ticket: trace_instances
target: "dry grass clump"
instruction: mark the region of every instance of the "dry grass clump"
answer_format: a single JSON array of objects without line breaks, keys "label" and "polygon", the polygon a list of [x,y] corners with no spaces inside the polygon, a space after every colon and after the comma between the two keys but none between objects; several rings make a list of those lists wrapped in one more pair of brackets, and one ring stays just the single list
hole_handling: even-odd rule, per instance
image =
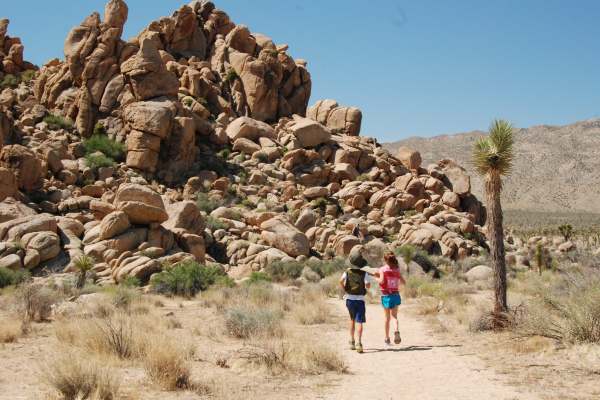
[{"label": "dry grass clump", "polygon": [[241,355],[243,359],[255,366],[263,367],[272,374],[292,373],[318,374],[327,372],[346,373],[348,368],[345,362],[336,350],[321,343],[297,336],[293,336],[286,339],[272,339],[254,343],[250,346],[242,350]]},{"label": "dry grass clump", "polygon": [[52,312],[52,306],[60,301],[60,294],[48,287],[38,284],[27,284],[20,287],[16,292],[17,309],[22,316],[24,321],[43,322],[48,320]]},{"label": "dry grass clump", "polygon": [[100,363],[92,358],[79,356],[71,352],[67,352],[50,359],[42,369],[42,376],[45,382],[52,387],[62,399],[69,400],[85,399],[96,400],[114,400],[118,399],[119,381],[115,374],[108,369],[103,367]]},{"label": "dry grass clump", "polygon": [[538,293],[536,300],[528,307],[519,324],[519,328],[524,334],[537,335],[569,343],[600,343],[600,273],[596,270],[589,270],[581,273],[568,274],[564,276],[551,286]]},{"label": "dry grass clump", "polygon": [[185,346],[171,338],[162,335],[154,337],[151,341],[152,344],[148,350],[143,362],[146,371],[151,380],[165,390],[172,391],[192,388],[191,377],[191,372],[189,360],[193,353],[190,348]]},{"label": "dry grass clump", "polygon": [[294,306],[292,307],[291,314],[294,320],[302,325],[312,325],[323,324],[332,322],[333,318],[325,301],[325,297],[321,286],[317,284],[309,284],[301,287],[299,291],[293,296],[295,297]]},{"label": "dry grass clump", "polygon": [[21,320],[15,317],[10,317],[0,318],[0,343],[12,343],[16,342],[18,338],[22,337],[27,331],[26,324]]},{"label": "dry grass clump", "polygon": [[283,336],[283,330],[281,323],[283,317],[282,313],[274,310],[257,308],[256,306],[243,306],[239,306],[233,307],[226,312],[225,321],[225,326],[227,333],[233,337],[241,339],[245,339],[256,336]]}]

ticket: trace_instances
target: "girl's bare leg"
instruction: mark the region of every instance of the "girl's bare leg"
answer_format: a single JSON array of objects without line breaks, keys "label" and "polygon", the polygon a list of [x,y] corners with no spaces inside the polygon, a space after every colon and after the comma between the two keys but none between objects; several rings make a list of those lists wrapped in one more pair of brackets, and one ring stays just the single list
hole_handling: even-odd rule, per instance
[{"label": "girl's bare leg", "polygon": [[393,332],[397,332],[399,331],[398,312],[398,307],[394,307],[394,308],[389,311],[391,311],[391,315],[394,320],[395,326],[395,331]]},{"label": "girl's bare leg", "polygon": [[386,340],[389,340],[390,338],[389,334],[390,320],[391,313],[389,312],[392,310],[384,308],[385,322],[385,336]]}]

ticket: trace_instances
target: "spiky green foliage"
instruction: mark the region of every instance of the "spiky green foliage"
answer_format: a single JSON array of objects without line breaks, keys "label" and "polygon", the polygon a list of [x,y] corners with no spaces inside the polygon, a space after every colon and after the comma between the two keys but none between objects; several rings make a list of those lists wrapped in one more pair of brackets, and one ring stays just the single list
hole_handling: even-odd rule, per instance
[{"label": "spiky green foliage", "polygon": [[94,170],[103,167],[110,167],[116,165],[113,159],[108,157],[103,154],[99,153],[90,154],[85,156],[86,165],[90,168]]},{"label": "spiky green foliage", "polygon": [[416,253],[417,252],[415,247],[409,244],[405,244],[396,250],[396,254],[400,256],[406,265],[409,266],[410,263],[413,259]]},{"label": "spiky green foliage", "polygon": [[[109,158],[118,161],[122,159],[125,153],[125,147],[123,144],[113,140],[105,135],[97,133],[93,135],[89,138],[84,140],[83,143],[87,155],[97,152],[100,152]],[[101,132],[104,128],[102,125],[98,126],[93,130],[96,132]]]},{"label": "spiky green foliage", "polygon": [[32,81],[35,77],[36,75],[36,71],[34,70],[27,70],[23,72],[22,72],[20,76],[21,82],[28,83]]},{"label": "spiky green foliage", "polygon": [[0,83],[0,87],[3,88],[14,88],[18,86],[19,81],[17,77],[11,74],[6,74],[8,75],[5,75]]},{"label": "spiky green foliage", "polygon": [[489,135],[478,140],[474,145],[473,158],[473,164],[477,172],[483,176],[493,171],[501,176],[509,174],[514,160],[514,132],[512,124],[504,120],[495,120],[491,125],[489,131]]},{"label": "spiky green foliage", "polygon": [[17,285],[29,279],[30,275],[28,271],[24,270],[19,270],[15,271],[4,267],[0,267],[0,289],[6,287],[6,286]]},{"label": "spiky green foliage", "polygon": [[79,273],[79,275],[76,286],[79,290],[84,287],[88,272],[92,270],[95,264],[95,261],[93,257],[86,255],[81,255],[74,260],[73,264],[75,268]]},{"label": "spiky green foliage", "polygon": [[73,122],[70,120],[59,115],[49,114],[42,120],[47,123],[49,128],[53,130],[64,129],[69,129],[73,127]]},{"label": "spiky green foliage", "polygon": [[223,270],[217,267],[201,265],[193,261],[185,261],[152,276],[150,283],[153,290],[158,293],[172,295],[191,297],[213,285],[220,283],[228,278]]},{"label": "spiky green foliage", "polygon": [[570,239],[572,236],[574,231],[572,225],[568,224],[563,224],[559,226],[558,229],[560,233],[564,238],[566,240],[570,240]]}]

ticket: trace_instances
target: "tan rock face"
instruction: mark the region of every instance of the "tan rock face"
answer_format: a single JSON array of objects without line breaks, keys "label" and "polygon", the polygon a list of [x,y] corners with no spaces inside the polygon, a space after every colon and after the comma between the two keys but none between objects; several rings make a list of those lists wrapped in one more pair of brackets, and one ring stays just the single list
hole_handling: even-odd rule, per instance
[{"label": "tan rock face", "polygon": [[293,258],[301,255],[308,256],[310,251],[310,244],[305,234],[301,232],[282,216],[277,216],[262,223],[260,227],[262,230],[261,237],[270,245],[284,252]]},{"label": "tan rock face", "polygon": [[328,99],[318,101],[311,107],[307,110],[307,117],[312,119],[324,125],[334,133],[338,133],[353,136],[359,136],[362,122],[362,113],[358,108],[352,107],[340,107],[335,100]]},{"label": "tan rock face", "polygon": [[192,233],[201,235],[205,228],[205,222],[203,217],[195,203],[192,201],[184,201],[171,204],[166,207],[166,209],[169,219],[161,225],[170,230],[179,229],[183,229]]},{"label": "tan rock face", "polygon": [[177,96],[179,86],[179,82],[176,75],[172,72],[168,71],[160,55],[157,45],[155,37],[146,37],[141,40],[141,45],[137,54],[126,61],[121,66],[121,72],[126,76],[126,80],[129,84],[133,94],[138,101],[146,100],[162,96]]},{"label": "tan rock face", "polygon": [[126,213],[122,211],[115,211],[105,216],[102,220],[99,226],[99,240],[105,240],[114,237],[123,233],[130,228],[130,224],[129,219]]},{"label": "tan rock face", "polygon": [[228,125],[226,132],[231,141],[235,142],[237,140],[241,138],[248,139],[255,142],[262,138],[276,139],[277,135],[271,126],[263,122],[247,117],[241,117],[236,119]]},{"label": "tan rock face", "polygon": [[452,160],[441,160],[438,164],[441,168],[445,176],[445,180],[448,186],[452,191],[460,196],[465,196],[469,194],[471,190],[471,185],[470,178],[465,169]]},{"label": "tan rock face", "polygon": [[287,127],[290,131],[298,140],[302,148],[314,147],[329,141],[331,137],[330,131],[324,126],[319,123],[308,118],[298,118],[293,121]]},{"label": "tan rock face", "polygon": [[8,197],[14,197],[18,191],[17,181],[14,174],[11,170],[1,167],[0,168],[0,201],[2,201]]},{"label": "tan rock face", "polygon": [[21,145],[4,146],[0,152],[0,166],[12,171],[16,179],[19,188],[25,191],[30,191],[38,189],[43,185],[43,179],[45,172],[41,162],[32,151]]},{"label": "tan rock face", "polygon": [[417,170],[421,166],[422,160],[421,156],[419,152],[406,147],[400,147],[397,152],[398,159],[409,169],[413,170]]},{"label": "tan rock face", "polygon": [[114,204],[118,210],[124,211],[127,215],[132,223],[139,224],[161,223],[167,220],[168,218],[163,201],[159,194],[148,187],[136,184],[122,184],[119,188],[116,194]]}]

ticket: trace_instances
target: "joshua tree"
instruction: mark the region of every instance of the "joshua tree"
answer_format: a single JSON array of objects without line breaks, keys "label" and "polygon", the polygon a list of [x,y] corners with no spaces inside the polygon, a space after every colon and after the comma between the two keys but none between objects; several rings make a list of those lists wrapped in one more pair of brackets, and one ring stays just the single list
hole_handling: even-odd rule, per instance
[{"label": "joshua tree", "polygon": [[569,224],[563,224],[559,226],[558,229],[561,235],[564,237],[565,241],[569,241],[573,234],[573,227]]},{"label": "joshua tree", "polygon": [[489,135],[477,141],[474,146],[473,153],[473,163],[476,170],[485,180],[485,188],[487,204],[487,233],[489,242],[491,261],[494,271],[495,295],[494,315],[496,321],[500,322],[508,310],[507,297],[507,284],[503,224],[503,214],[501,204],[502,176],[508,175],[512,167],[514,156],[513,147],[514,143],[513,128],[509,122],[502,120],[496,120],[490,125]]},{"label": "joshua tree", "polygon": [[79,274],[76,286],[79,289],[83,288],[85,285],[87,274],[90,270],[94,267],[95,261],[92,256],[85,255],[81,255],[74,260],[74,265]]},{"label": "joshua tree", "polygon": [[537,263],[539,275],[541,275],[544,267],[544,250],[541,242],[538,242],[536,246],[535,255],[536,265]]}]

